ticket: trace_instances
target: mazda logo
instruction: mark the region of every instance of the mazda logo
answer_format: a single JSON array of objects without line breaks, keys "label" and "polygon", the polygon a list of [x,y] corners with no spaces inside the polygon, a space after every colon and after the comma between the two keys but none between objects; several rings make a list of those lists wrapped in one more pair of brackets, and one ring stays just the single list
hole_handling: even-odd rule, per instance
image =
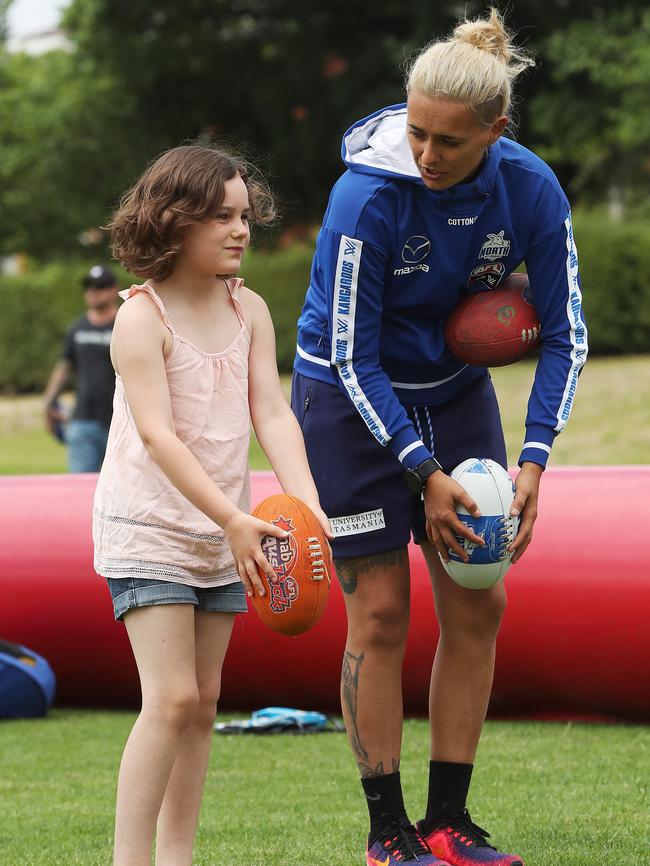
[{"label": "mazda logo", "polygon": [[406,242],[402,250],[402,258],[405,263],[412,264],[420,262],[429,254],[431,247],[431,242],[423,236],[411,236]]}]

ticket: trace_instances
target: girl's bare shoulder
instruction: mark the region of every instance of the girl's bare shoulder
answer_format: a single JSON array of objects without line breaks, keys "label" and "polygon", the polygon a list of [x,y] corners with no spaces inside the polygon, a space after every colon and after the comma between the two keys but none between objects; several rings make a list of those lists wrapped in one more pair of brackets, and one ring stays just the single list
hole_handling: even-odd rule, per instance
[{"label": "girl's bare shoulder", "polygon": [[116,325],[119,324],[126,326],[140,323],[150,325],[154,322],[158,322],[163,325],[162,315],[153,298],[145,291],[137,291],[128,297],[121,305],[116,318]]},{"label": "girl's bare shoulder", "polygon": [[157,343],[163,343],[165,354],[170,350],[173,339],[163,320],[162,315],[153,298],[145,291],[138,291],[129,297],[121,306],[117,314],[114,327],[114,339],[130,342],[136,340],[144,344]]},{"label": "girl's bare shoulder", "polygon": [[239,299],[246,317],[253,323],[261,317],[265,318],[269,316],[269,309],[267,304],[261,295],[246,286],[242,285],[239,291]]}]

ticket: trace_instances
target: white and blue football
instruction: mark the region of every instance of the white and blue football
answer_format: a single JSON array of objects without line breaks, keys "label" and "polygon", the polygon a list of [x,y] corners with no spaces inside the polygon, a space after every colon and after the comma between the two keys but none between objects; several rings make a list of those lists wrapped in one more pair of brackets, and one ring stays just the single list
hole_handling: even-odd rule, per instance
[{"label": "white and blue football", "polygon": [[469,556],[469,562],[464,562],[451,549],[449,562],[441,562],[453,581],[466,588],[475,589],[487,589],[504,577],[511,563],[512,554],[508,553],[507,548],[518,532],[519,518],[510,516],[510,510],[515,494],[515,487],[507,471],[493,460],[484,458],[471,458],[464,461],[453,470],[451,477],[464,487],[478,506],[481,516],[477,518],[470,515],[461,505],[457,504],[457,517],[485,541],[483,546],[477,545],[462,537],[456,536]]}]

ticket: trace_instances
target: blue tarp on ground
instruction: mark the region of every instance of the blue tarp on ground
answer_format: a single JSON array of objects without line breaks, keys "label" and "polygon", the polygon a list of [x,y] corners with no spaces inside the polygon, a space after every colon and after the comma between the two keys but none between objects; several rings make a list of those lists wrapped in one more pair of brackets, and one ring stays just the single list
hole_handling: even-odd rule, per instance
[{"label": "blue tarp on ground", "polygon": [[0,719],[33,718],[45,716],[53,701],[56,685],[56,679],[51,667],[45,659],[26,647],[0,640]]}]

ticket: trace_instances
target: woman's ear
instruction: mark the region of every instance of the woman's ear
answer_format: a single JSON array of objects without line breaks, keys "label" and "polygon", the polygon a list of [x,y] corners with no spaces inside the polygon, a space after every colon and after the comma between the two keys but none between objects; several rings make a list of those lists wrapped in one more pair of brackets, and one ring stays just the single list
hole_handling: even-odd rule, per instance
[{"label": "woman's ear", "polygon": [[490,138],[489,143],[490,145],[494,144],[503,133],[508,123],[508,116],[501,116],[494,121],[490,129]]}]

